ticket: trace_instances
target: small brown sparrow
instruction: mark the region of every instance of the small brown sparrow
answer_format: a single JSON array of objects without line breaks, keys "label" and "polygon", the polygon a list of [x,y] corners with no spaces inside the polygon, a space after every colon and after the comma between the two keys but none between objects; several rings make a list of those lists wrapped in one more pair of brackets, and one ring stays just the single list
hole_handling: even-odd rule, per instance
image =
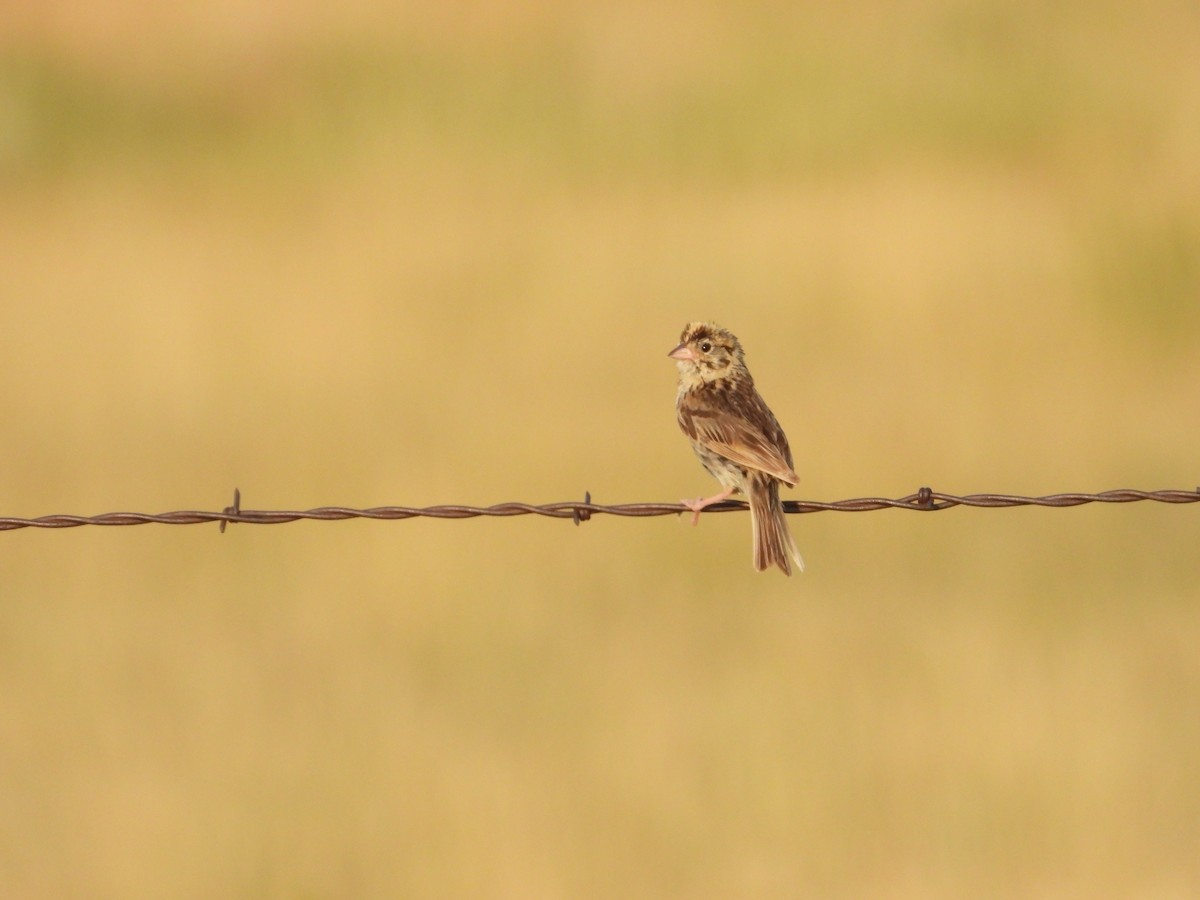
[{"label": "small brown sparrow", "polygon": [[695,322],[684,327],[679,344],[667,355],[677,361],[679,380],[676,406],[678,423],[703,465],[726,490],[709,498],[680,501],[693,512],[692,525],[698,522],[701,509],[739,492],[748,496],[752,522],[754,566],[759,572],[775,564],[787,575],[791,575],[790,557],[803,572],[804,564],[788,529],[778,490],[781,482],[793,488],[798,481],[788,441],[780,425],[755,388],[740,343],[732,333],[711,323]]}]

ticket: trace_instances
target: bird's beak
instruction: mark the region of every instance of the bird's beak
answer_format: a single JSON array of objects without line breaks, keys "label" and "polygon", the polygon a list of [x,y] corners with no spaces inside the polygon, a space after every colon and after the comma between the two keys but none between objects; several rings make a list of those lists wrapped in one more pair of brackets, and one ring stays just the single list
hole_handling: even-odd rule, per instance
[{"label": "bird's beak", "polygon": [[694,361],[698,358],[693,350],[682,343],[668,353],[669,357],[677,360],[686,361]]}]

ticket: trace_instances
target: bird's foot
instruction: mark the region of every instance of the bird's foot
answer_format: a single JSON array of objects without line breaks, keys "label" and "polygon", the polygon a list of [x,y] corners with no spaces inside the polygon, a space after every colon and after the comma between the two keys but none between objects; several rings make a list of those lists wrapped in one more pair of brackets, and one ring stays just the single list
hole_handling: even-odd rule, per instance
[{"label": "bird's foot", "polygon": [[694,526],[698,524],[701,511],[712,504],[725,500],[732,495],[734,489],[729,489],[725,491],[707,498],[685,499],[680,501],[682,505],[692,512],[691,524]]}]

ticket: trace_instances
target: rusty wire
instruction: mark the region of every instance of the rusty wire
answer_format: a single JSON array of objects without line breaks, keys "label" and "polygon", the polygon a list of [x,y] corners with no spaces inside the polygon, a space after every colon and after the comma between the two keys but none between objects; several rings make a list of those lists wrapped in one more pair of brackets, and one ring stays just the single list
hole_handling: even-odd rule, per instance
[{"label": "rusty wire", "polygon": [[[223,532],[227,524],[278,524],[300,520],[337,521],[356,518],[394,520],[419,517],[461,519],[489,516],[535,515],[572,520],[576,525],[598,514],[634,517],[675,515],[690,511],[680,503],[655,502],[608,505],[593,503],[589,492],[582,501],[568,501],[539,505],[517,502],[502,503],[486,507],[459,505],[443,505],[420,508],[388,506],[359,509],[333,506],[299,511],[242,509],[239,489],[234,491],[234,503],[218,512],[184,510],[154,514],[131,512],[113,512],[90,516],[56,514],[34,518],[0,517],[0,531],[33,528],[61,529],[87,525],[194,524],[218,522]],[[1123,489],[1095,493],[1061,493],[1038,497],[988,493],[959,496],[936,492],[924,486],[915,493],[899,498],[865,497],[829,502],[790,500],[783,503],[789,515],[827,511],[861,512],[892,508],[920,511],[936,511],[958,506],[989,508],[1026,506],[1071,507],[1092,503],[1127,503],[1143,501],[1177,504],[1200,502],[1200,489],[1151,491]],[[748,507],[744,501],[724,501],[706,508],[705,512],[744,512]]]}]

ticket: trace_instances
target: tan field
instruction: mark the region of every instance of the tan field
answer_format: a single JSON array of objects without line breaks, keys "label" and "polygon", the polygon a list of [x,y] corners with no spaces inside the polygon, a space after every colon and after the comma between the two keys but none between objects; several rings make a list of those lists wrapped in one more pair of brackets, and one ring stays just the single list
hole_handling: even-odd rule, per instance
[{"label": "tan field", "polygon": [[[1200,17],[1184,2],[823,4],[404,4],[65,3],[0,7],[0,516],[223,508],[239,486],[248,509],[574,500],[671,502],[716,491],[674,424],[675,369],[666,356],[687,320],[713,318],[740,335],[759,387],[788,432],[802,479],[791,500],[906,495],[924,484],[949,493],[1195,488],[1200,480]],[[754,573],[746,514],[564,522],[540,518],[138,527],[0,531],[0,896],[8,898],[733,898],[1194,897],[1200,895],[1200,505],[1137,504],[1055,509],[834,512],[790,517],[807,574]]]}]

